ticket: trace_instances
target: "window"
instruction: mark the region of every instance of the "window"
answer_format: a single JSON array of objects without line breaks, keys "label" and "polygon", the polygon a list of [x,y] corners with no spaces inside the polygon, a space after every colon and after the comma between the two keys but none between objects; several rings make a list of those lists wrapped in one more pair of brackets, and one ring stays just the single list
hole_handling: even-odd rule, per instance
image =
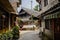
[{"label": "window", "polygon": [[39,5],[39,11],[42,10],[42,5],[40,0]]},{"label": "window", "polygon": [[7,28],[9,25],[9,16],[8,18],[5,14],[6,17],[4,19],[4,28]]},{"label": "window", "polygon": [[56,19],[54,19],[54,32],[58,32],[56,33],[60,32],[60,18]]},{"label": "window", "polygon": [[2,30],[3,24],[3,19],[1,15],[0,17],[0,30]]},{"label": "window", "polygon": [[45,20],[45,28],[48,29],[49,29],[49,24],[50,26],[49,21],[50,20]]},{"label": "window", "polygon": [[60,3],[60,0],[59,1]]},{"label": "window", "polygon": [[44,0],[44,6],[47,6],[48,4],[48,0]]}]

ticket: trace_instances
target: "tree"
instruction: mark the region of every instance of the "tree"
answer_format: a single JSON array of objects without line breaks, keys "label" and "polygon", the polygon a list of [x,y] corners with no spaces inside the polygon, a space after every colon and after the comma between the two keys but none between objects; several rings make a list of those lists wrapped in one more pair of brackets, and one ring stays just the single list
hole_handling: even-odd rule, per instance
[{"label": "tree", "polygon": [[28,19],[33,20],[34,15],[33,17],[33,15]]},{"label": "tree", "polygon": [[35,11],[38,11],[38,7],[40,6],[36,5],[34,8]]}]

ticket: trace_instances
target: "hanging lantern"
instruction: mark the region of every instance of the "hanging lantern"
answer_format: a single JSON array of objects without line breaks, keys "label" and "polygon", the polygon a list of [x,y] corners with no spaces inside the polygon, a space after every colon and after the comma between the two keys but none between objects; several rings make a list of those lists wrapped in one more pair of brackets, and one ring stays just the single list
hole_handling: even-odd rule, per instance
[{"label": "hanging lantern", "polygon": [[3,18],[5,18],[5,15],[2,15]]}]

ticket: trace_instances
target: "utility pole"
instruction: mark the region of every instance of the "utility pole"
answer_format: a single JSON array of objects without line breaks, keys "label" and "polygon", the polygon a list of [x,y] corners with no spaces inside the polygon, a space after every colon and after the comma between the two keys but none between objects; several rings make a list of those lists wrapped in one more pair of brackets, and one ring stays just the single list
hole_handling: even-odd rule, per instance
[{"label": "utility pole", "polygon": [[32,0],[31,1],[31,11],[32,9]]},{"label": "utility pole", "polygon": [[[31,11],[32,9],[32,0],[31,1]],[[32,19],[32,15],[31,16],[31,21]],[[30,13],[32,14],[32,12]]]},{"label": "utility pole", "polygon": [[[31,12],[32,10],[32,5],[33,1],[31,0]],[[31,14],[31,20],[33,24],[33,19]],[[31,13],[32,15],[32,12]]]}]

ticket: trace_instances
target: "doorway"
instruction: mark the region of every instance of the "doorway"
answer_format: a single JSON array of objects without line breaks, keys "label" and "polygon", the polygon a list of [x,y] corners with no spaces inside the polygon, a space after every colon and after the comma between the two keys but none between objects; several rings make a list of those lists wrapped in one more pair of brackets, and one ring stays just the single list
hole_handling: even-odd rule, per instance
[{"label": "doorway", "polygon": [[59,40],[60,38],[60,18],[56,18],[58,19],[54,19],[54,25],[55,23],[54,28],[54,40]]}]

